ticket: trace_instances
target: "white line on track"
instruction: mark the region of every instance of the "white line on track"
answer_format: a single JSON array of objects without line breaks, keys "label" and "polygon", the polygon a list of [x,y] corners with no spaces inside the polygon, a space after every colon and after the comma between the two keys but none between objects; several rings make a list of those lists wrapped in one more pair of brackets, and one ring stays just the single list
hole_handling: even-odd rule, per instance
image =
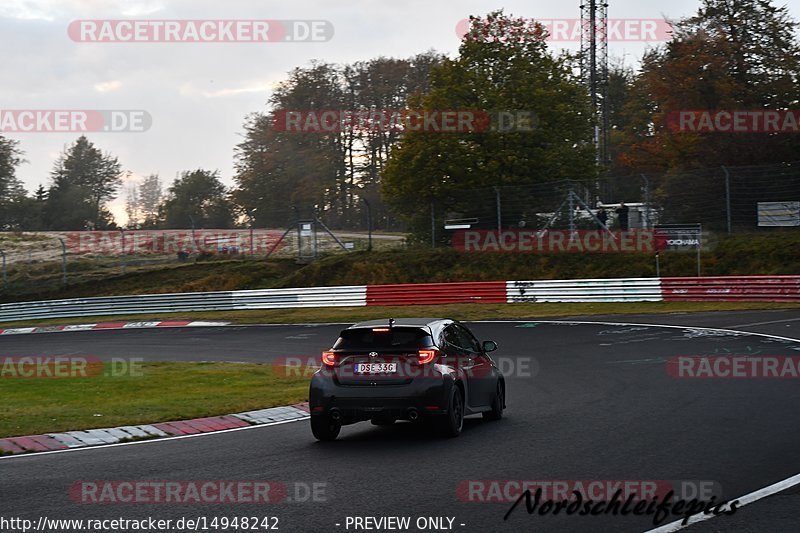
[{"label": "white line on track", "polygon": [[800,318],[793,318],[791,319],[776,320],[770,321],[758,322],[746,324],[742,324],[730,326],[730,327],[735,328],[756,326],[776,324],[788,322],[793,322],[800,321]]},{"label": "white line on track", "polygon": [[[788,478],[735,499],[728,501],[738,501],[737,510],[744,506],[792,487],[796,485],[800,484],[800,474]],[[651,530],[646,531],[645,533],[664,533],[673,532],[688,527],[693,524],[707,520],[716,516],[713,514],[706,515],[701,513],[691,516],[686,525],[682,525],[682,520],[678,520]]]},{"label": "white line on track", "polygon": [[654,327],[687,330],[693,330],[729,333],[739,335],[757,336],[797,343],[800,343],[800,339],[793,338],[769,334],[745,331],[722,328],[656,324],[638,323],[628,323],[597,321],[585,321],[565,320],[561,321],[549,320],[498,320],[494,321],[469,321],[473,323],[529,323],[558,324],[599,325],[628,327],[632,326],[643,327]]}]

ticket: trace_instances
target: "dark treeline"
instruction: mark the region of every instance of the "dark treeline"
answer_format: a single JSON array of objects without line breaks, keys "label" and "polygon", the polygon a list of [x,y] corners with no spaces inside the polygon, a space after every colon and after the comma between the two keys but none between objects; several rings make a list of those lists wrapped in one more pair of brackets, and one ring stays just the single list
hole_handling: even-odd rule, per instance
[{"label": "dark treeline", "polygon": [[307,209],[312,208],[325,212],[327,221],[336,227],[363,227],[361,197],[370,202],[376,227],[385,227],[389,216],[380,187],[390,152],[400,139],[400,132],[346,128],[329,134],[282,132],[273,127],[276,112],[322,110],[349,110],[358,111],[403,109],[412,97],[428,92],[430,72],[442,63],[443,57],[430,51],[405,60],[381,58],[344,66],[315,62],[311,67],[295,69],[269,100],[271,111],[251,115],[245,125],[245,140],[237,148],[236,203],[252,213],[256,224],[271,226],[285,224],[294,214],[286,210],[296,207],[300,216],[308,216]]},{"label": "dark treeline", "polygon": [[[800,46],[796,31],[798,24],[769,0],[702,0],[696,15],[675,22],[671,41],[647,51],[637,68],[613,67],[609,87],[612,162],[598,169],[593,148],[593,118],[585,88],[578,76],[578,57],[549,50],[541,25],[497,12],[474,19],[454,59],[430,51],[407,59],[379,58],[342,66],[319,61],[292,71],[270,98],[266,109],[246,117],[242,142],[235,149],[236,170],[231,188],[224,187],[220,174],[201,169],[184,172],[164,192],[157,174],[125,191],[129,227],[228,227],[251,224],[260,227],[285,227],[291,220],[318,212],[332,228],[366,228],[366,203],[370,204],[375,228],[394,229],[402,227],[422,236],[429,229],[431,203],[458,211],[462,206],[448,204],[461,191],[497,186],[544,184],[566,179],[583,180],[600,176],[637,176],[643,173],[664,175],[655,194],[662,197],[691,188],[701,194],[706,185],[694,170],[716,166],[760,165],[798,160],[800,134],[758,133],[719,134],[678,132],[668,127],[669,117],[682,110],[800,110]],[[25,158],[17,142],[0,137],[0,225],[5,229],[74,229],[115,227],[106,203],[120,193],[124,175],[120,162],[81,136],[56,162],[47,185],[28,195],[14,173]],[[527,110],[534,113],[537,125],[533,131],[506,133],[476,132],[437,134],[376,128],[345,128],[325,133],[290,133],[275,127],[276,118],[288,110],[395,110],[399,109]]]},{"label": "dark treeline", "polygon": [[[24,161],[17,142],[0,137],[0,221],[4,230],[27,231],[54,230],[105,230],[119,227],[105,205],[117,195],[122,186],[125,173],[116,157],[103,152],[83,135],[60,154],[51,172],[49,188],[41,186],[29,197],[15,175],[15,167]],[[132,186],[127,190],[126,207],[129,228],[187,228],[193,225],[199,228],[230,228],[236,224],[236,210],[230,199],[230,193],[222,183],[218,173],[200,169],[182,173],[165,192],[158,174],[146,177],[138,187]]]}]

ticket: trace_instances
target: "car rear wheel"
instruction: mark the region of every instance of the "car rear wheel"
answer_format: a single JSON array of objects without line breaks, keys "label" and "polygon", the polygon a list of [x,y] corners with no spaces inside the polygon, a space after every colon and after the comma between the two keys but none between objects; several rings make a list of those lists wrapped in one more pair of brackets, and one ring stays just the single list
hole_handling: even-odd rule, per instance
[{"label": "car rear wheel", "polygon": [[464,414],[464,406],[463,395],[459,387],[454,386],[451,392],[448,408],[448,412],[443,418],[440,428],[442,435],[449,438],[456,437],[460,434],[463,428]]},{"label": "car rear wheel", "polygon": [[502,383],[498,382],[496,393],[491,406],[491,410],[482,413],[483,418],[487,420],[499,420],[503,417],[503,413],[505,401],[504,394],[504,389]]},{"label": "car rear wheel", "polygon": [[321,441],[334,441],[338,436],[341,429],[341,423],[326,416],[311,416],[311,424],[312,432],[315,438]]}]

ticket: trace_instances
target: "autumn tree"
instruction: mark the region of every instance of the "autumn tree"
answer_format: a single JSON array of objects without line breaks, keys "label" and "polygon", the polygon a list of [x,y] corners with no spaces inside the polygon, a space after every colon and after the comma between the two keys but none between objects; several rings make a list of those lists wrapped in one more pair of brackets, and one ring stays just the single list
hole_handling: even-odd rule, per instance
[{"label": "autumn tree", "polygon": [[276,117],[285,110],[346,110],[354,113],[405,108],[409,96],[426,91],[429,70],[442,59],[437,53],[429,52],[406,59],[381,58],[340,66],[316,62],[309,67],[295,69],[270,98],[268,112],[251,114],[245,124],[244,140],[236,149],[237,168],[235,199],[245,212],[252,214],[255,224],[262,226],[284,226],[297,216],[309,216],[313,208],[323,213],[327,222],[337,227],[365,226],[360,198],[371,200],[376,227],[386,222],[388,215],[379,193],[379,184],[391,149],[398,141],[399,133],[386,128],[345,126],[335,131],[301,133],[275,129]]},{"label": "autumn tree", "polygon": [[470,207],[457,205],[454,194],[465,190],[498,185],[514,185],[551,182],[568,178],[584,178],[595,175],[590,107],[587,92],[573,73],[572,64],[567,56],[556,57],[548,50],[543,27],[527,20],[494,12],[483,18],[472,17],[470,29],[461,44],[458,57],[432,69],[430,80],[430,93],[412,100],[412,106],[427,110],[483,110],[488,112],[525,110],[535,116],[535,127],[528,131],[490,131],[447,133],[406,132],[391,155],[383,182],[383,192],[398,212],[403,214],[417,236],[429,234],[431,204],[438,204],[438,210],[457,210]]},{"label": "autumn tree", "polygon": [[19,147],[19,142],[0,136],[0,229],[20,229],[21,219],[24,215],[26,193],[21,183],[16,176],[16,169],[23,161],[23,154]]},{"label": "autumn tree", "polygon": [[78,230],[88,227],[103,229],[113,225],[113,217],[105,207],[105,203],[114,198],[121,184],[122,174],[121,166],[117,158],[100,150],[83,135],[76,142],[64,150],[57,160],[51,173],[51,183],[46,210],[47,218],[51,229]]},{"label": "autumn tree", "polygon": [[158,174],[150,174],[139,184],[137,193],[138,208],[141,220],[141,226],[145,228],[155,228],[159,223],[159,211],[163,198],[163,187],[162,182]]},{"label": "autumn tree", "polygon": [[189,172],[183,172],[173,183],[162,206],[164,223],[167,228],[190,228],[225,229],[233,227],[234,223],[233,207],[228,197],[228,191],[220,180],[218,172],[212,172],[200,169]]},{"label": "autumn tree", "polygon": [[[615,161],[613,172],[620,174],[656,174],[658,181],[652,196],[663,208],[660,219],[665,222],[702,222],[709,227],[726,227],[726,190],[723,166],[748,166],[796,161],[800,152],[800,137],[796,133],[728,132],[694,132],[682,130],[675,118],[682,111],[723,111],[794,110],[800,103],[800,43],[796,36],[797,23],[790,18],[786,7],[775,7],[770,0],[703,0],[696,15],[676,22],[673,37],[664,45],[646,53],[639,71],[629,86],[620,129],[613,132]],[[764,189],[763,184],[742,183],[748,190],[748,224],[754,224],[756,202],[780,199]],[[792,185],[784,180],[781,186],[788,190]]]},{"label": "autumn tree", "polygon": [[620,135],[616,137],[617,169],[633,173],[653,171],[671,172],[723,165],[747,165],[796,160],[800,142],[797,135],[753,133],[720,134],[674,131],[667,122],[671,115],[682,110],[778,110],[795,109],[800,102],[800,44],[795,33],[798,24],[790,18],[786,7],[775,7],[770,0],[704,0],[696,15],[676,22],[673,38],[663,46],[645,53],[640,71],[631,84],[630,98],[624,111],[625,123]]}]

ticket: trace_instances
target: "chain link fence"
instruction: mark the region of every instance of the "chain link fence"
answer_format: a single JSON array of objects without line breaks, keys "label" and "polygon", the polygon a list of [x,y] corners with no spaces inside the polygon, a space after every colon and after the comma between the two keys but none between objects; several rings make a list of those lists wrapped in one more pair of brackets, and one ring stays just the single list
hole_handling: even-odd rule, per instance
[{"label": "chain link fence", "polygon": [[[267,260],[285,260],[305,263],[324,255],[369,249],[371,236],[365,232],[328,231],[323,222],[310,219],[279,229],[231,229],[215,230],[199,229],[88,231],[72,232],[0,233],[0,298],[57,292],[65,288],[129,274],[145,273],[152,274],[165,268],[211,262],[250,262],[257,266]],[[380,250],[405,246],[403,235],[373,235],[373,249]]]},{"label": "chain link fence", "polygon": [[446,241],[448,233],[444,228],[457,229],[468,227],[475,229],[596,229],[599,225],[596,216],[601,206],[608,214],[608,225],[612,228],[620,227],[615,212],[622,202],[629,208],[629,228],[634,229],[649,229],[662,224],[701,224],[704,229],[722,233],[750,232],[773,226],[800,226],[800,161],[786,164],[743,167],[720,167],[682,173],[631,176],[581,180],[569,180],[531,185],[489,187],[455,192],[430,203],[430,225],[434,243]]}]

